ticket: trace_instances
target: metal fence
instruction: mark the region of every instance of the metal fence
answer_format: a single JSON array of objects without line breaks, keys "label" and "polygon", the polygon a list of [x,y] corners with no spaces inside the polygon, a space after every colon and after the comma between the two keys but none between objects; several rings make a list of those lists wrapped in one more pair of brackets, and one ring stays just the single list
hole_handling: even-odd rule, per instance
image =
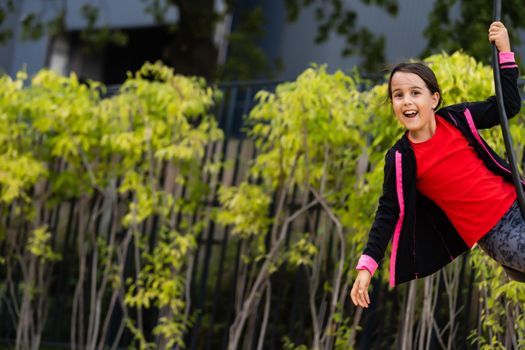
[{"label": "metal fence", "polygon": [[[206,230],[198,236],[198,246],[194,260],[192,282],[192,309],[196,316],[195,323],[188,334],[186,344],[189,349],[226,349],[228,338],[228,326],[232,322],[235,312],[236,287],[240,266],[242,241],[232,238],[228,229],[218,227],[211,221]],[[220,87],[224,95],[215,111],[220,128],[224,131],[225,138],[222,144],[216,145],[220,148],[211,152],[217,152],[223,162],[233,162],[233,167],[226,169],[222,169],[214,183],[228,186],[240,184],[246,175],[249,161],[255,157],[255,149],[252,142],[246,138],[243,119],[249,112],[255,103],[255,96],[258,91],[263,90],[273,91],[278,82],[272,81],[258,81],[256,82],[241,82],[223,83]],[[215,187],[212,205],[218,205]]]}]

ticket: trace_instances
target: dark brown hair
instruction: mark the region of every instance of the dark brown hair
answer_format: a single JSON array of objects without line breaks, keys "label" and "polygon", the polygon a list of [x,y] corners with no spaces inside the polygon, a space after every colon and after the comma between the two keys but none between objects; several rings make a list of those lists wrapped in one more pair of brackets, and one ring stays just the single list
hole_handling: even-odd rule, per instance
[{"label": "dark brown hair", "polygon": [[412,73],[418,75],[425,83],[431,94],[438,92],[439,94],[439,100],[436,109],[438,108],[442,100],[441,95],[441,91],[436,77],[434,73],[426,64],[418,62],[412,62],[408,63],[402,63],[398,64],[391,70],[390,75],[388,81],[388,92],[389,100],[392,101],[392,93],[391,88],[392,78],[395,73],[398,72]]}]

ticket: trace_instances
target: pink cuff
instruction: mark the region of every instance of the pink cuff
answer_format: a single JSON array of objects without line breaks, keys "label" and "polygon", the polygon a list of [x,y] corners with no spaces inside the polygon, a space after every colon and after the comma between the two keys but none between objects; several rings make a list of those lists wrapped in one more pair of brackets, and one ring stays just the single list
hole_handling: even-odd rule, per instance
[{"label": "pink cuff", "polygon": [[361,270],[365,269],[368,270],[372,276],[378,267],[378,265],[374,259],[367,255],[362,255],[360,258],[356,267],[357,270]]},{"label": "pink cuff", "polygon": [[500,64],[509,63],[515,63],[515,61],[514,52],[499,52],[499,62]]}]

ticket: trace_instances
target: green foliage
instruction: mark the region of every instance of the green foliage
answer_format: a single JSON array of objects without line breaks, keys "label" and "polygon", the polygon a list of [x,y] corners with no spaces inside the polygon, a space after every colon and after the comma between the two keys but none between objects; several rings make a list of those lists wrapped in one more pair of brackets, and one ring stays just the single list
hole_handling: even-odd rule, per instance
[{"label": "green foliage", "polygon": [[[487,29],[492,20],[492,3],[482,0],[459,1],[455,0],[436,0],[429,15],[429,22],[424,34],[428,41],[422,56],[427,56],[432,53],[443,51],[452,52],[458,50],[463,50],[475,59],[486,64],[491,63],[491,47],[488,43]],[[517,47],[521,44],[518,37],[519,29],[525,28],[525,17],[521,15],[525,10],[525,3],[520,0],[507,0],[502,3],[502,21],[509,30],[512,45]]]},{"label": "green foliage", "polygon": [[[113,166],[114,171],[124,177],[119,190],[122,194],[132,193],[134,199],[130,204],[129,210],[122,223],[136,233],[141,222],[155,215],[161,221],[161,236],[151,254],[145,244],[142,251],[143,264],[137,279],[130,283],[125,302],[131,306],[149,308],[154,306],[160,310],[167,309],[167,315],[161,316],[152,332],[166,339],[167,348],[181,343],[187,325],[184,314],[184,273],[186,257],[195,244],[193,235],[199,232],[200,225],[189,221],[195,207],[201,205],[201,199],[208,193],[203,189],[200,178],[205,174],[200,165],[207,145],[222,138],[222,132],[218,129],[215,119],[207,113],[217,96],[213,89],[205,87],[205,83],[202,79],[182,77],[174,74],[173,70],[159,64],[145,64],[140,71],[133,75],[122,85],[120,94],[101,106],[109,115],[102,114],[105,121],[111,125],[112,134],[105,134],[100,142],[107,147],[107,154],[120,155],[122,168]],[[175,181],[180,184],[186,184],[189,195],[184,199],[175,199],[172,193],[161,188],[160,180],[162,165],[167,162],[179,169]],[[180,232],[168,222],[176,213],[184,213],[179,226],[185,232]]]},{"label": "green foliage", "polygon": [[292,342],[287,336],[284,336],[282,339],[282,345],[284,350],[308,350],[308,347],[305,345],[297,345]]},{"label": "green foliage", "polygon": [[47,174],[47,170],[45,166],[37,160],[32,153],[31,146],[27,141],[31,131],[24,122],[19,119],[24,118],[24,116],[20,114],[24,107],[24,95],[22,91],[23,81],[25,78],[25,73],[20,73],[15,81],[6,76],[0,77],[0,104],[2,107],[0,114],[0,200],[8,204],[18,198],[29,200],[26,192],[41,178],[45,178]]},{"label": "green foliage", "polygon": [[262,235],[267,232],[267,228],[270,223],[268,216],[268,211],[271,199],[261,188],[247,183],[243,183],[237,188],[229,188],[221,187],[219,191],[219,201],[223,204],[223,209],[219,211],[217,217],[218,221],[226,225],[231,224],[235,225],[231,233],[247,238],[251,235]]},{"label": "green foliage", "polygon": [[32,235],[28,241],[28,250],[34,255],[44,260],[56,261],[61,259],[60,254],[53,252],[50,244],[51,234],[49,231],[47,226],[43,226],[32,231]]},{"label": "green foliage", "polygon": [[293,245],[288,253],[288,257],[287,258],[292,265],[297,267],[301,265],[313,266],[313,258],[318,252],[318,248],[312,243],[308,239],[310,235],[306,234],[296,242]]},{"label": "green foliage", "polygon": [[[510,336],[515,338],[519,343],[518,349],[524,345],[525,333],[525,322],[523,305],[525,305],[525,284],[513,281],[509,281],[501,267],[477,248],[472,253],[472,264],[476,272],[476,279],[478,283],[480,291],[480,308],[481,328],[477,332],[473,330],[470,336],[470,343],[480,344],[482,349],[505,349],[505,340]],[[511,328],[507,328],[510,322]]]},{"label": "green foliage", "polygon": [[[279,85],[275,94],[260,92],[257,96],[259,102],[251,112],[248,122],[253,124],[251,135],[262,152],[257,158],[251,172],[257,178],[261,178],[273,189],[277,188],[280,180],[289,176],[295,162],[297,162],[297,169],[293,177],[291,185],[320,187],[322,181],[333,182],[341,180],[342,176],[333,170],[337,168],[345,173],[352,174],[355,170],[355,163],[365,142],[362,137],[362,129],[367,119],[364,105],[360,99],[356,81],[339,71],[332,75],[326,72],[326,67],[308,69],[293,82]],[[335,167],[327,170],[326,165]],[[329,159],[334,161],[326,163]]]},{"label": "green foliage", "polygon": [[336,340],[334,346],[334,350],[352,350],[353,348],[351,345],[351,339],[352,337],[360,327],[353,327],[351,323],[351,318],[347,316],[345,317],[343,310],[338,310],[334,317],[334,321],[337,321],[338,326],[335,330],[333,335]]},{"label": "green foliage", "polygon": [[[249,133],[258,149],[258,153],[249,171],[250,179],[233,188],[221,189],[219,198],[221,205],[219,223],[232,225],[232,232],[242,232],[239,238],[245,240],[245,264],[256,262],[268,270],[260,270],[262,275],[271,275],[286,263],[290,268],[305,267],[313,286],[320,286],[309,291],[320,299],[340,298],[341,288],[333,283],[332,276],[318,276],[320,266],[326,263],[338,266],[337,273],[343,275],[349,261],[342,264],[338,257],[347,253],[346,244],[350,243],[352,251],[357,251],[356,245],[365,240],[365,229],[355,232],[356,218],[350,214],[358,211],[350,199],[361,198],[360,188],[369,185],[362,180],[364,170],[358,169],[359,160],[370,143],[367,132],[378,128],[380,121],[372,119],[368,110],[371,97],[366,93],[359,90],[360,80],[358,76],[350,77],[339,71],[332,74],[328,73],[325,66],[311,67],[298,77],[296,81],[279,85],[274,93],[262,91],[257,94],[258,102],[246,119],[250,129]],[[316,215],[308,210],[304,216],[308,224],[307,228],[302,227],[298,218],[290,223],[291,229],[285,247],[283,242],[289,221],[295,216],[290,208],[276,209],[271,218],[272,233],[257,221],[266,218],[266,199],[277,193],[275,207],[283,195],[293,203],[292,191],[294,187],[303,199],[298,205],[303,207],[307,204],[304,193],[317,192],[326,205],[321,212],[321,226],[313,227],[308,220]],[[321,326],[323,337],[335,338],[338,344],[347,344],[349,332],[341,317],[336,317],[336,310],[331,310],[328,317],[330,325]],[[345,235],[334,236],[334,223],[340,223],[349,228]],[[270,236],[270,242],[250,239],[249,231],[255,233],[260,237]],[[329,256],[325,256],[328,244],[336,246]],[[284,339],[286,349],[297,347]],[[377,202],[377,187],[368,193],[372,198],[372,191]],[[371,221],[368,215],[361,217],[363,221]],[[257,209],[261,214],[251,216]]]},{"label": "green foliage", "polygon": [[142,331],[137,327],[131,319],[127,319],[129,320],[126,320],[126,326],[133,336],[138,343],[138,347],[137,345],[133,346],[129,346],[128,349],[141,349],[139,350],[153,349],[156,347],[155,346],[152,342],[148,342]]},{"label": "green foliage", "polygon": [[[74,74],[63,77],[44,69],[29,81],[22,71],[15,81],[6,76],[0,77],[0,201],[13,209],[0,214],[10,216],[7,232],[9,244],[16,245],[24,255],[37,258],[40,273],[60,259],[53,245],[68,244],[57,239],[61,235],[51,230],[52,225],[42,223],[47,213],[61,203],[76,200],[81,202],[89,198],[100,198],[111,203],[118,199],[120,207],[114,207],[112,233],[95,231],[93,225],[77,224],[77,244],[80,264],[88,251],[93,257],[90,288],[84,287],[85,276],[79,275],[77,289],[91,289],[100,293],[91,298],[108,299],[106,285],[111,287],[110,292],[124,295],[123,307],[142,309],[154,308],[162,311],[152,331],[168,348],[181,343],[189,322],[189,316],[185,312],[185,292],[186,261],[195,247],[195,236],[204,226],[200,215],[194,215],[209,191],[204,181],[209,169],[216,169],[220,166],[213,161],[202,161],[209,143],[220,141],[224,135],[209,111],[220,95],[202,79],[177,75],[172,69],[157,63],[146,63],[141,70],[129,76],[118,95],[102,100],[100,94],[105,88],[95,81],[82,85]],[[132,240],[137,250],[136,278],[123,283],[122,261]],[[130,315],[126,323],[141,347],[148,347],[149,342],[142,333],[144,329]],[[25,260],[16,258],[11,253],[1,260],[7,268],[27,268]],[[93,212],[77,214],[88,222],[105,215],[98,199]],[[155,218],[158,223],[159,237],[153,248],[148,244],[152,231],[146,227]],[[19,282],[32,288],[46,288],[35,283],[44,279]],[[173,188],[185,185],[186,196],[175,195]],[[126,237],[116,238],[116,228],[128,231]],[[18,234],[27,225],[31,228],[29,235]],[[165,177],[166,168],[172,169],[173,177]],[[45,291],[41,290],[39,295],[45,296]]]},{"label": "green foliage", "polygon": [[[442,90],[443,105],[447,105],[454,104],[466,101],[472,101],[483,100],[494,94],[494,90],[492,80],[492,71],[491,67],[478,62],[472,57],[461,51],[458,51],[450,55],[445,53],[436,54],[428,57],[423,61],[427,62],[434,72]],[[470,79],[465,79],[466,75]]]},{"label": "green foliage", "polygon": [[152,253],[143,252],[144,266],[138,275],[138,279],[130,284],[125,300],[129,306],[151,308],[154,304],[159,310],[165,308],[169,311],[168,315],[160,317],[158,323],[153,330],[154,335],[160,335],[168,339],[166,347],[171,348],[176,344],[183,347],[183,337],[187,327],[187,323],[184,319],[184,277],[180,272],[184,266],[186,256],[195,246],[195,239],[190,235],[183,235],[174,231],[162,233],[160,239],[154,248]]}]

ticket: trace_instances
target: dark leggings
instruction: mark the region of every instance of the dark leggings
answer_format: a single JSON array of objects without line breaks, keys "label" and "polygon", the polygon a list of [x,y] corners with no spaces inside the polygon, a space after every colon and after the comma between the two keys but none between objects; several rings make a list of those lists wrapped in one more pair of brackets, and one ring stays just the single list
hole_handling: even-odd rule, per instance
[{"label": "dark leggings", "polygon": [[500,264],[525,273],[525,221],[522,215],[517,201],[515,201],[511,207],[498,223],[483,237],[477,242],[486,253]]}]

